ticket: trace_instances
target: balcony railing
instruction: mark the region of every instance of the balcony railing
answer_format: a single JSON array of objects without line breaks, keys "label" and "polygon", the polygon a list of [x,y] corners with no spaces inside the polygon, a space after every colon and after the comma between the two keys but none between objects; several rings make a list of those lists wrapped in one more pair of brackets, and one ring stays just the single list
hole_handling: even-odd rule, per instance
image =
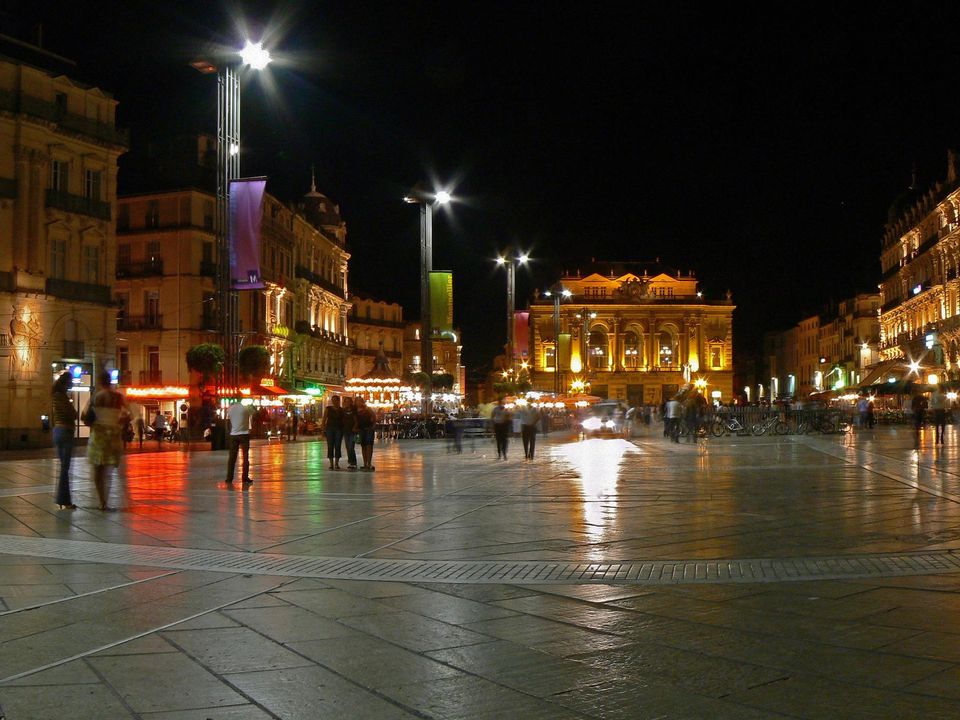
[{"label": "balcony railing", "polygon": [[119,370],[119,384],[122,386],[128,386],[132,385],[132,371],[128,369],[124,370]]},{"label": "balcony railing", "polygon": [[347,318],[350,323],[357,325],[370,325],[374,326],[404,329],[407,325],[403,322],[368,317],[352,312],[347,314]]},{"label": "balcony railing", "polygon": [[314,273],[304,266],[295,266],[295,273],[296,277],[304,279],[341,298],[345,298],[345,294],[342,288]]},{"label": "balcony railing", "polygon": [[117,329],[124,331],[155,330],[163,329],[163,315],[127,316],[119,315],[117,319]]},{"label": "balcony railing", "polygon": [[128,263],[118,264],[116,268],[116,275],[117,279],[135,278],[141,277],[160,276],[164,275],[164,265],[162,259],[154,259],[148,261],[133,263]]},{"label": "balcony railing", "polygon": [[109,286],[77,282],[54,278],[46,278],[46,293],[63,299],[85,302],[89,302],[107,305],[111,304],[111,291]]},{"label": "balcony railing", "polygon": [[129,131],[117,128],[112,124],[105,123],[68,112],[54,102],[24,94],[0,90],[0,109],[20,113],[58,124],[62,130],[87,136],[116,145],[129,147]]},{"label": "balcony railing", "polygon": [[47,189],[46,194],[46,207],[56,208],[68,212],[106,220],[111,220],[111,203],[73,194],[61,190]]},{"label": "balcony railing", "polygon": [[144,370],[139,372],[140,384],[143,385],[152,385],[157,386],[162,384],[162,370]]},{"label": "balcony railing", "polygon": [[63,349],[63,359],[72,360],[82,360],[84,357],[84,342],[81,340],[64,340]]}]

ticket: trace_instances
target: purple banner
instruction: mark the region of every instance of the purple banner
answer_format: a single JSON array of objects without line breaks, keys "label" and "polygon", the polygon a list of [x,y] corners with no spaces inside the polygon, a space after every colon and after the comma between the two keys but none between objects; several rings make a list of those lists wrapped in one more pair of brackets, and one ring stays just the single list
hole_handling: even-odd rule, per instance
[{"label": "purple banner", "polygon": [[243,178],[229,181],[229,238],[230,268],[232,288],[236,290],[261,289],[265,287],[260,275],[262,203],[267,178]]}]

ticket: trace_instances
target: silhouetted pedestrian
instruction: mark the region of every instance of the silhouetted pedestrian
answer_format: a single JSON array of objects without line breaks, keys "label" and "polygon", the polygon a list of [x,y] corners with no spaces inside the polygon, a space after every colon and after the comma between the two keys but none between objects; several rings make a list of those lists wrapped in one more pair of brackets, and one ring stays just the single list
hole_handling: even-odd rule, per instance
[{"label": "silhouetted pedestrian", "polygon": [[76,432],[77,413],[67,393],[72,386],[72,376],[70,372],[63,372],[53,384],[52,393],[53,408],[52,412],[53,428],[53,440],[60,463],[60,471],[55,496],[55,501],[61,509],[76,509],[76,505],[72,503],[69,474]]}]

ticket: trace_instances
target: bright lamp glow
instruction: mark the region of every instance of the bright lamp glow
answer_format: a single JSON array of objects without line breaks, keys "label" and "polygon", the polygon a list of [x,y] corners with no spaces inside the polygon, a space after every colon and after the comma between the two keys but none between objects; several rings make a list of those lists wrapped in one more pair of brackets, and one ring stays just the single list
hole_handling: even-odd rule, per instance
[{"label": "bright lamp glow", "polygon": [[448,191],[441,190],[436,193],[436,202],[441,205],[449,203],[451,200],[451,196]]},{"label": "bright lamp glow", "polygon": [[248,39],[243,49],[239,52],[243,63],[250,66],[253,70],[263,70],[271,61],[271,57],[269,51],[264,48],[262,42],[254,43]]},{"label": "bright lamp glow", "polygon": [[505,264],[506,260],[503,256],[498,256],[496,260],[496,263],[501,266]]},{"label": "bright lamp glow", "polygon": [[525,253],[522,254],[518,256],[518,261],[522,264],[523,264],[527,263],[529,259],[529,255]]},{"label": "bright lamp glow", "polygon": [[571,291],[567,289],[563,289],[561,293],[563,297],[568,297],[568,298],[572,296],[572,291]]},{"label": "bright lamp glow", "polygon": [[939,378],[937,374],[929,374],[927,377],[928,384],[935,385],[939,383]]},{"label": "bright lamp glow", "polygon": [[910,372],[919,374],[920,364],[918,361],[911,361],[909,364]]}]

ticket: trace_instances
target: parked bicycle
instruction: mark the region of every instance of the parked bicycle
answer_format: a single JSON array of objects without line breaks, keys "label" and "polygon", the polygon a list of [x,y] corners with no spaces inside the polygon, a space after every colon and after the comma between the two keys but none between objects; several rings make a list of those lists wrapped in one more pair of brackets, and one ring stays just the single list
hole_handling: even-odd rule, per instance
[{"label": "parked bicycle", "polygon": [[781,420],[778,415],[772,415],[764,420],[755,424],[751,428],[751,434],[758,436],[762,436],[771,430],[773,434],[780,435],[785,435],[789,433],[790,429],[789,425]]},{"label": "parked bicycle", "polygon": [[720,437],[728,434],[735,433],[739,436],[750,434],[750,430],[740,422],[738,418],[732,416],[728,418],[718,417],[715,418],[711,428],[712,435],[716,437]]}]

